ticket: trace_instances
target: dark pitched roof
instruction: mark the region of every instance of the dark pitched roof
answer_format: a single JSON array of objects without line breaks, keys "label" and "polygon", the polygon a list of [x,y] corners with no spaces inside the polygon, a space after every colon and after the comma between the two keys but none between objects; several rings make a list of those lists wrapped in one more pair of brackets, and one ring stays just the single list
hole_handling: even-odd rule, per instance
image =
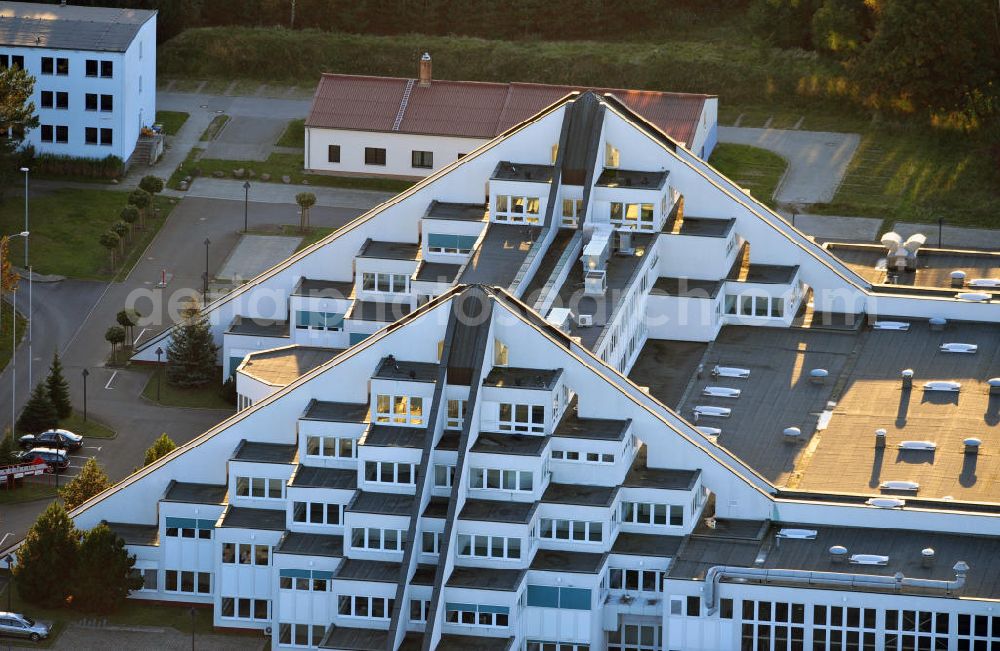
[{"label": "dark pitched roof", "polygon": [[0,2],[0,43],[7,46],[114,52],[125,52],[143,25],[156,15],[156,11],[20,2]]}]

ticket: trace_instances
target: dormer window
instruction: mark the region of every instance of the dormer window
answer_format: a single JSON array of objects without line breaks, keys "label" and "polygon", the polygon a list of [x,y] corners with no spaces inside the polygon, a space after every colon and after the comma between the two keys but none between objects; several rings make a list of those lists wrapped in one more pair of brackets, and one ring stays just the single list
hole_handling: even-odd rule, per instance
[{"label": "dormer window", "polygon": [[620,151],[615,147],[609,143],[606,143],[605,162],[605,167],[610,168],[618,168],[620,165]]}]

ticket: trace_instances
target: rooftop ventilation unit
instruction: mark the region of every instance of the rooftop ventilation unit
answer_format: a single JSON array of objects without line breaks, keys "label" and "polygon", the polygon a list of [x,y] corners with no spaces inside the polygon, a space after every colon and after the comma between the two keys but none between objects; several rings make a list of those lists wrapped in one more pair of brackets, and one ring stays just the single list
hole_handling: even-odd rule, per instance
[{"label": "rooftop ventilation unit", "polygon": [[606,290],[606,271],[600,270],[598,271],[586,271],[584,278],[584,294],[593,296],[596,295],[603,295]]},{"label": "rooftop ventilation unit", "polygon": [[581,314],[576,316],[576,320],[577,326],[581,328],[587,327],[591,327],[593,324],[593,315],[589,314]]},{"label": "rooftop ventilation unit", "polygon": [[631,256],[635,254],[635,249],[632,243],[632,232],[628,230],[618,231],[618,243],[617,254],[624,256]]},{"label": "rooftop ventilation unit", "polygon": [[811,540],[816,539],[818,533],[817,530],[790,528],[781,528],[776,537],[790,539],[798,539]]},{"label": "rooftop ventilation unit", "polygon": [[955,298],[959,300],[974,302],[989,302],[991,297],[989,293],[975,292],[965,292],[956,294]]},{"label": "rooftop ventilation unit", "polygon": [[905,500],[899,498],[882,497],[878,498],[871,498],[866,500],[866,504],[877,508],[888,509],[897,509],[905,506]]},{"label": "rooftop ventilation unit", "polygon": [[739,398],[741,394],[741,390],[733,388],[725,387],[709,386],[704,389],[702,393],[704,396],[728,398]]},{"label": "rooftop ventilation unit", "polygon": [[695,416],[706,417],[713,417],[728,418],[731,414],[731,409],[729,408],[713,406],[695,406],[694,410]]},{"label": "rooftop ventilation unit", "polygon": [[851,564],[864,565],[884,566],[888,564],[889,556],[870,554],[852,554],[849,559]]},{"label": "rooftop ventilation unit", "polygon": [[944,330],[947,325],[947,319],[940,317],[933,317],[928,320],[929,326],[931,331],[940,332]]},{"label": "rooftop ventilation unit", "polygon": [[899,271],[916,271],[916,252],[921,248],[926,241],[926,237],[921,234],[914,234],[904,242],[899,234],[894,232],[887,232],[881,239],[881,244],[887,248],[887,258],[886,262],[887,268]]},{"label": "rooftop ventilation unit", "polygon": [[582,256],[583,270],[585,274],[596,271],[602,271],[606,269],[607,262],[610,248],[610,241],[614,231],[611,229],[610,225],[601,224],[595,228],[589,240],[583,248]]},{"label": "rooftop ventilation unit", "polygon": [[569,326],[571,315],[570,309],[566,308],[552,308],[549,312],[546,318],[546,322],[555,327],[564,333],[569,335]]},{"label": "rooftop ventilation unit", "polygon": [[965,271],[961,270],[955,270],[949,273],[950,285],[953,288],[960,288],[964,287],[967,275]]},{"label": "rooftop ventilation unit", "polygon": [[919,483],[913,481],[891,480],[889,481],[884,481],[880,483],[879,488],[885,490],[910,491],[919,491]]},{"label": "rooftop ventilation unit", "polygon": [[802,435],[801,429],[798,427],[788,427],[783,430],[783,435],[784,439],[790,441],[794,441],[800,439]]},{"label": "rooftop ventilation unit", "polygon": [[712,377],[723,377],[744,379],[748,379],[750,375],[750,370],[740,368],[719,366],[717,364],[712,371]]},{"label": "rooftop ventilation unit", "polygon": [[932,381],[924,384],[924,391],[960,392],[961,387],[961,383],[954,381]]},{"label": "rooftop ventilation unit", "polygon": [[822,385],[826,383],[826,379],[829,375],[829,371],[821,368],[811,369],[809,376],[809,380],[811,384]]},{"label": "rooftop ventilation unit", "polygon": [[847,555],[848,551],[846,547],[839,545],[834,545],[829,548],[830,559],[832,563],[843,563]]},{"label": "rooftop ventilation unit", "polygon": [[712,427],[706,426],[698,426],[695,428],[703,434],[709,437],[718,437],[723,431],[719,428]]},{"label": "rooftop ventilation unit", "polygon": [[968,283],[969,287],[978,288],[1000,288],[1000,279],[984,278],[977,278],[969,281]]},{"label": "rooftop ventilation unit", "polygon": [[873,325],[873,329],[878,330],[903,331],[908,331],[910,328],[910,324],[905,322],[891,321],[876,321]]},{"label": "rooftop ventilation unit", "polygon": [[901,450],[924,451],[932,451],[936,450],[937,445],[935,442],[923,440],[906,440],[901,442],[896,446]]},{"label": "rooftop ventilation unit", "polygon": [[940,351],[946,353],[957,353],[972,354],[976,353],[978,349],[978,345],[965,343],[944,343],[939,348]]},{"label": "rooftop ventilation unit", "polygon": [[988,386],[990,395],[1000,395],[1000,377],[996,378],[992,378],[987,381]]},{"label": "rooftop ventilation unit", "polygon": [[979,438],[971,437],[963,440],[964,454],[969,455],[977,455],[982,444],[982,442]]}]

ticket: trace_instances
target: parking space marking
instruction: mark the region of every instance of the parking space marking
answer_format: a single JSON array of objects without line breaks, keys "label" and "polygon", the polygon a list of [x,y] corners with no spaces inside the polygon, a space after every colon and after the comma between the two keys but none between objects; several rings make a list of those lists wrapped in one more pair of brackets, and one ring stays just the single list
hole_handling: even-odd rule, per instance
[{"label": "parking space marking", "polygon": [[110,386],[115,379],[118,373],[118,371],[114,371],[104,388],[108,390],[112,389],[112,387]]},{"label": "parking space marking", "polygon": [[149,328],[143,328],[135,338],[133,343],[133,347],[137,344],[144,334],[148,329]]}]

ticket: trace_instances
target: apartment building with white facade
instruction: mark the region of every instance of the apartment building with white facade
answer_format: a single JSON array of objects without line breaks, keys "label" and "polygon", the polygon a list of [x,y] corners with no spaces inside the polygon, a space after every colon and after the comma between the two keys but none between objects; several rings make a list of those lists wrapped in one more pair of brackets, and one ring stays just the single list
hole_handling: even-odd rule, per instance
[{"label": "apartment building with white facade", "polygon": [[153,125],[156,111],[156,12],[148,10],[108,8],[20,2],[0,2],[0,67],[17,66],[29,72],[37,80],[32,98],[39,118],[39,126],[28,133],[25,140],[37,153],[86,158],[103,158],[113,155],[127,162],[135,149],[141,128]]},{"label": "apartment building with white facade", "polygon": [[[992,479],[1000,469],[993,447],[1000,422],[1000,318],[994,291],[975,279],[957,284],[940,267],[996,277],[997,254],[919,250],[920,264],[889,274],[885,250],[875,245],[826,247],[811,240],[610,95],[570,95],[205,308],[228,370],[239,369],[240,412],[70,513],[81,528],[106,521],[125,538],[147,585],[133,597],[211,605],[216,626],[261,629],[276,648],[609,650],[824,649],[991,649],[1000,639],[995,603],[1000,593],[1000,493]],[[168,330],[139,347],[140,361],[169,340]]]},{"label": "apartment building with white facade", "polygon": [[[326,73],[320,78],[305,125],[305,167],[314,173],[421,178],[435,172],[516,125],[573,91],[585,89],[556,85],[528,83],[496,83],[432,79],[430,54],[425,53],[420,60],[417,78],[363,76]],[[717,141],[718,97],[709,95],[621,89],[593,89],[597,92],[610,92],[688,150],[707,160]]]}]

